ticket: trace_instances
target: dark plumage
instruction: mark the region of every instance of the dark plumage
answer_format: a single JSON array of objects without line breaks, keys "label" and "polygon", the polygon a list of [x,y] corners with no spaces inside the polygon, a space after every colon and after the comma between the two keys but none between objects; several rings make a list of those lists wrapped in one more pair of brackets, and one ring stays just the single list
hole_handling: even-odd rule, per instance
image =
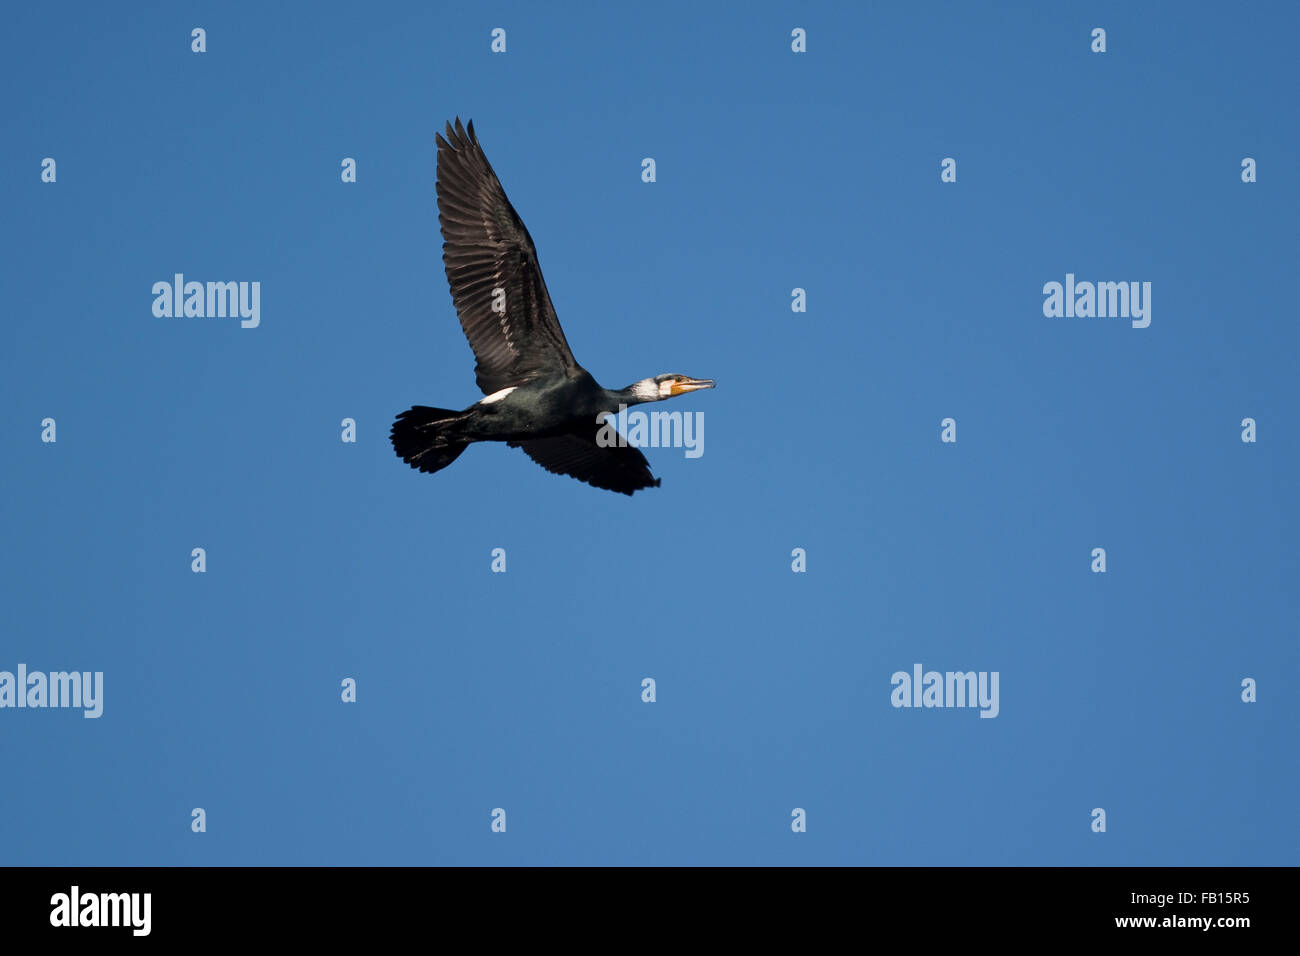
[{"label": "dark plumage", "polygon": [[449,465],[474,441],[503,441],[523,451],[549,472],[569,475],[594,486],[630,495],[643,488],[659,485],[640,450],[626,445],[598,446],[599,414],[617,412],[620,406],[655,401],[715,384],[683,375],[659,375],[614,392],[603,388],[575,361],[549,297],[532,239],[510,202],[477,140],[472,121],[467,128],[457,119],[438,140],[437,193],[445,269],[461,327],[476,357],[476,380],[486,398],[462,411],[416,405],[397,416],[390,437],[397,455],[417,470],[433,473]]}]

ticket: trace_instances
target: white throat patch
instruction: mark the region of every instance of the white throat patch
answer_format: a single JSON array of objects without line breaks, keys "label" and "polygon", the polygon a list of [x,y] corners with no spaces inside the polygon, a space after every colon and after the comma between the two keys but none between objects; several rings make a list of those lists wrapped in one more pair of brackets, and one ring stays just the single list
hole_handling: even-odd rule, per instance
[{"label": "white throat patch", "polygon": [[648,402],[657,401],[669,397],[668,391],[671,383],[658,384],[652,379],[647,379],[636,383],[633,387],[633,393],[641,402]]}]

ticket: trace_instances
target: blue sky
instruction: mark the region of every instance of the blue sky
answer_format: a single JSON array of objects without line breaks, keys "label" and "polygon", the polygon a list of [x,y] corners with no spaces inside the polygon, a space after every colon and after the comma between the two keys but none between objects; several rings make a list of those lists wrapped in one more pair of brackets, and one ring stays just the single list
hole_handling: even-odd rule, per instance
[{"label": "blue sky", "polygon": [[[20,864],[1293,864],[1297,863],[1296,441],[1295,209],[1295,6],[1263,3],[1246,14],[1215,4],[667,4],[602,10],[576,5],[153,4],[122,14],[95,4],[11,8],[0,36],[6,147],[0,154],[7,309],[0,338],[2,669],[103,671],[104,712],[1,708],[0,860]],[[477,446],[437,476],[415,474],[391,453],[387,427],[410,404],[464,407],[479,398],[442,269],[434,190],[434,132],[456,114],[470,119],[533,240],[575,357],[609,388],[671,370],[720,382],[670,407],[705,414],[705,454],[647,450],[662,487],[628,498],[545,473],[516,449]],[[199,281],[259,281],[262,323],[153,316],[151,286],[179,272]],[[1044,283],[1077,280],[1151,282],[1151,322],[1043,316]],[[891,674],[925,670],[999,672],[1000,710],[891,707]],[[357,183],[340,182],[342,158],[357,159]],[[490,572],[492,548],[507,549],[507,573]],[[193,27],[207,30],[207,53],[190,52]],[[807,30],[807,53],[790,51],[792,28]],[[1107,30],[1107,52],[1090,52],[1092,28]],[[792,808],[807,810],[807,833],[791,832]],[[489,51],[493,27],[506,29],[506,53]],[[1257,160],[1258,182],[1242,183],[1242,158]],[[957,182],[939,181],[943,158],[957,160]]]}]

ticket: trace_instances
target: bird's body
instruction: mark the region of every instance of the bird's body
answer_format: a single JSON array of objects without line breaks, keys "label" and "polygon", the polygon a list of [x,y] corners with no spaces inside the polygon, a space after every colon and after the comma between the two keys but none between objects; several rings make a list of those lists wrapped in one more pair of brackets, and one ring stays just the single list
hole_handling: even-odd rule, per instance
[{"label": "bird's body", "polygon": [[468,409],[464,415],[462,428],[464,436],[470,441],[522,441],[531,438],[549,437],[571,431],[579,425],[594,424],[598,413],[617,408],[617,402],[610,404],[609,393],[598,385],[589,373],[581,369],[578,374],[558,379],[542,379],[511,388],[491,402],[486,398]]},{"label": "bird's body", "polygon": [[573,358],[546,289],[531,238],[506,196],[475,136],[472,122],[467,129],[457,120],[438,141],[437,191],[444,245],[444,263],[460,323],[477,358],[476,378],[486,397],[462,411],[416,405],[397,417],[390,438],[399,457],[421,471],[435,472],[453,462],[471,442],[502,441],[522,449],[548,471],[570,475],[595,486],[631,495],[635,490],[659,485],[642,454],[632,446],[598,442],[602,416],[628,406],[714,386],[712,381],[662,374],[617,391],[603,388]]}]

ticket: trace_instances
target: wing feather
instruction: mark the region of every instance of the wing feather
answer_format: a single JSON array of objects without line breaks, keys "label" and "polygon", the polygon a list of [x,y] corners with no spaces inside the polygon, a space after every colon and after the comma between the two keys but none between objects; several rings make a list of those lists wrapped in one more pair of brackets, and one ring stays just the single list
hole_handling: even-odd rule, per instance
[{"label": "wing feather", "polygon": [[437,191],[445,270],[461,326],[477,359],[476,379],[484,395],[544,375],[570,375],[578,370],[546,288],[532,239],[510,202],[476,138],[472,121],[466,128],[457,117],[454,125],[448,122],[444,136],[438,134]]},{"label": "wing feather", "polygon": [[596,443],[594,430],[590,433],[576,433],[509,444],[522,448],[529,457],[551,473],[568,475],[595,487],[631,495],[637,490],[660,486],[660,480],[653,477],[647,460],[637,448],[625,445],[602,447]]}]

